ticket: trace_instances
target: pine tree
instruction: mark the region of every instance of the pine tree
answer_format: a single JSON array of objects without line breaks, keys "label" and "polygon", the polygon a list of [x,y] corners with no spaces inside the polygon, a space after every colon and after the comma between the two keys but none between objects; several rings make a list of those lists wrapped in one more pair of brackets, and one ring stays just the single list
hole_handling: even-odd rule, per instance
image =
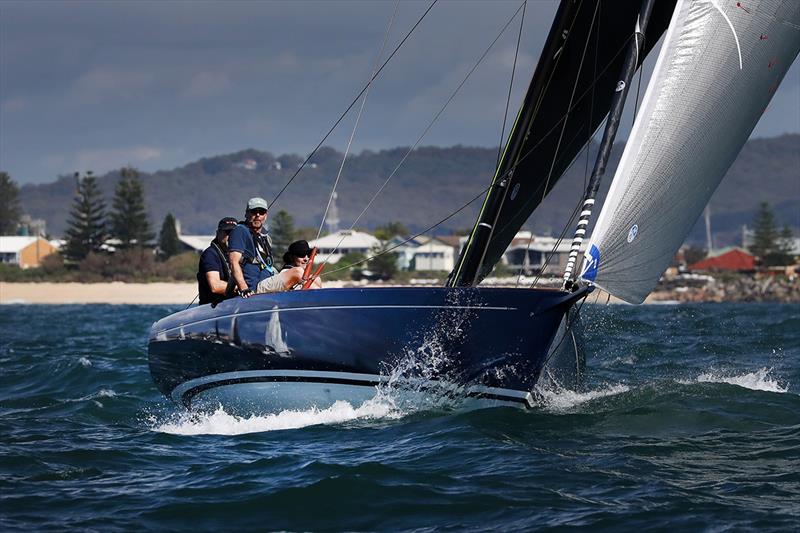
[{"label": "pine tree", "polygon": [[76,171],[76,193],[67,223],[65,234],[66,243],[64,253],[67,258],[73,261],[81,261],[91,252],[98,252],[106,237],[105,218],[105,203],[95,178],[89,170],[81,179]]},{"label": "pine tree", "polygon": [[777,240],[775,259],[777,265],[783,265],[783,266],[792,264],[794,260],[793,254],[794,242],[794,237],[791,228],[785,224]]},{"label": "pine tree", "polygon": [[766,267],[768,258],[775,250],[778,236],[773,212],[767,202],[762,202],[756,215],[754,221],[754,236],[753,243],[750,247],[750,251],[760,259]]},{"label": "pine tree", "polygon": [[295,231],[293,218],[286,210],[281,210],[269,221],[270,233],[275,256],[279,257],[287,250],[289,246],[295,239]]},{"label": "pine tree", "polygon": [[19,202],[19,189],[17,185],[6,172],[0,172],[0,235],[10,235],[16,232],[21,214],[21,210]]},{"label": "pine tree", "polygon": [[166,259],[180,253],[181,249],[181,242],[178,235],[175,217],[169,212],[165,217],[161,227],[158,246],[161,256]]},{"label": "pine tree", "polygon": [[397,236],[403,237],[407,236],[409,232],[406,226],[399,222],[390,222],[376,228],[374,234],[379,240],[387,241]]},{"label": "pine tree", "polygon": [[122,168],[121,173],[121,178],[116,186],[112,206],[113,210],[110,217],[110,232],[112,237],[120,240],[120,249],[129,249],[135,247],[143,247],[155,237],[151,232],[144,199],[144,190],[137,171],[132,168]]},{"label": "pine tree", "polygon": [[397,272],[397,253],[393,252],[387,252],[390,244],[384,240],[381,244],[372,250],[374,256],[368,263],[368,269],[381,279],[392,279]]}]

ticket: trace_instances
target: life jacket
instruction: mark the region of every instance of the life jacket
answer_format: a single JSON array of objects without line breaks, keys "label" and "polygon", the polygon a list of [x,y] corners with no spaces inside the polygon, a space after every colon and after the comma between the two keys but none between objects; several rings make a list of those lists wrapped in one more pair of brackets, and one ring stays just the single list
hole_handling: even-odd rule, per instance
[{"label": "life jacket", "polygon": [[251,230],[250,234],[253,239],[255,253],[252,257],[249,253],[249,250],[245,250],[240,261],[240,265],[249,264],[253,264],[258,265],[261,270],[267,269],[273,276],[276,272],[274,265],[273,253],[272,249],[271,238],[269,234],[261,233],[254,235]]},{"label": "life jacket", "polygon": [[224,296],[222,296],[212,293],[205,277],[205,273],[198,272],[196,276],[199,285],[204,286],[208,292],[210,297],[212,306],[216,306],[220,301],[233,297],[236,285],[231,270],[227,255],[222,250],[216,240],[212,240],[210,247],[217,256],[220,262],[223,266],[223,270],[220,274],[220,279],[228,282]]}]

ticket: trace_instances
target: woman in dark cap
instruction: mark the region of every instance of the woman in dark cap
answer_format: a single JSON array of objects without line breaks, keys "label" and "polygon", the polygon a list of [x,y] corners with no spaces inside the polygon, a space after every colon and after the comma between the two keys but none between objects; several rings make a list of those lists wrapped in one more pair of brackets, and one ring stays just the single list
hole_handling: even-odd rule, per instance
[{"label": "woman in dark cap", "polygon": [[[294,269],[300,269],[301,278],[304,270],[307,264],[310,260],[312,250],[309,246],[307,241],[303,240],[299,240],[290,244],[288,250],[283,256],[283,260],[284,264],[281,270]],[[321,281],[317,276],[312,284],[310,288],[322,288]]]}]

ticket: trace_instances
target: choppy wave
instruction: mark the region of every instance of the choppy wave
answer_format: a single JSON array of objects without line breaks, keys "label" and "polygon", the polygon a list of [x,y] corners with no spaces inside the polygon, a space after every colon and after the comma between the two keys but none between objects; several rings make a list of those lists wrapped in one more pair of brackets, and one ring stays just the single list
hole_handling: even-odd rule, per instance
[{"label": "choppy wave", "polygon": [[[146,339],[148,324],[177,309],[163,306],[0,306],[0,446],[0,522],[4,531],[118,530],[191,531],[206,529],[247,531],[284,530],[403,530],[535,529],[581,526],[594,529],[679,528],[690,522],[696,529],[751,529],[784,531],[796,529],[800,411],[800,306],[679,305],[675,306],[584,306],[587,331],[587,382],[584,391],[537,388],[538,407],[529,412],[518,409],[482,409],[466,412],[458,390],[443,382],[422,385],[426,378],[438,379],[448,366],[438,346],[447,340],[431,334],[385,375],[390,377],[363,406],[340,402],[329,408],[241,418],[223,410],[190,414],[166,402],[154,385],[147,368]],[[445,328],[456,336],[464,324],[454,319]]]},{"label": "choppy wave", "polygon": [[537,387],[534,391],[541,404],[544,408],[555,412],[571,410],[584,403],[606,397],[618,395],[629,391],[630,387],[623,384],[615,384],[601,387],[597,389],[588,391],[575,391],[560,387]]},{"label": "choppy wave", "polygon": [[780,393],[787,393],[789,390],[789,383],[782,383],[780,379],[774,378],[770,376],[771,368],[763,367],[756,371],[742,374],[722,372],[708,372],[700,374],[695,381],[699,383],[725,383],[753,390]]}]

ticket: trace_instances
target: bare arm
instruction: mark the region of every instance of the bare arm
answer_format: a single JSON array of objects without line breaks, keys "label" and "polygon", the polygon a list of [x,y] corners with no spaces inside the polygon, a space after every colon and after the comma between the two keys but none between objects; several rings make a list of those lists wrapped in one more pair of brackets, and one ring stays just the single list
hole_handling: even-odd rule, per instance
[{"label": "bare arm", "polygon": [[234,279],[236,287],[241,291],[247,290],[248,286],[244,278],[243,272],[240,263],[243,253],[236,251],[230,251],[229,257],[232,275]]},{"label": "bare arm", "polygon": [[220,272],[216,271],[209,271],[205,273],[207,282],[211,292],[214,294],[225,295],[227,288],[228,283],[226,281],[222,281],[220,277]]}]

